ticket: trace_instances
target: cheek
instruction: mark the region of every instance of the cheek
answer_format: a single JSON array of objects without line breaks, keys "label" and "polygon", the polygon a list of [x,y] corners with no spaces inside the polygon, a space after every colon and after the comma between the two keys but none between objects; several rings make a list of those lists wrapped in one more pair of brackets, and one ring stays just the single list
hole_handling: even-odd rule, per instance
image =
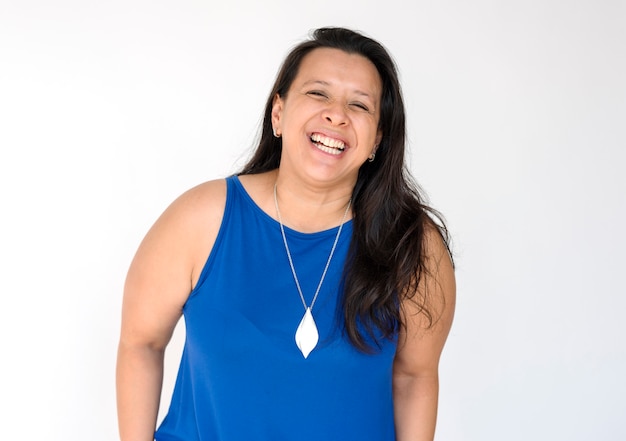
[{"label": "cheek", "polygon": [[359,131],[362,135],[362,136],[366,138],[368,142],[375,143],[376,138],[378,133],[378,124],[371,120],[363,121],[359,126]]},{"label": "cheek", "polygon": [[301,125],[309,118],[313,111],[310,105],[308,106],[302,103],[293,103],[285,107],[283,112],[282,117],[283,124],[294,126],[297,125]]}]

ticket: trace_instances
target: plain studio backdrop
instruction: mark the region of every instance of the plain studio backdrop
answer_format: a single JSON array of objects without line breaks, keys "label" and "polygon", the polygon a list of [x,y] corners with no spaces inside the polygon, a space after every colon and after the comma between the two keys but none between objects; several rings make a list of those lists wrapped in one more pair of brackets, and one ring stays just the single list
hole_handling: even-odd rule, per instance
[{"label": "plain studio backdrop", "polygon": [[[441,361],[441,391],[437,441],[626,440],[626,299],[623,281],[626,215],[624,171],[626,164],[626,7],[623,1],[596,0],[464,1],[321,1],[301,3],[290,0],[255,2],[113,0],[106,2],[25,0],[0,2],[0,269],[0,292],[2,296],[0,394],[3,405],[2,440],[110,441],[117,438],[114,377],[123,283],[128,265],[143,235],[169,203],[183,191],[206,180],[225,177],[239,169],[251,151],[267,94],[284,55],[314,28],[330,24],[358,29],[384,43],[398,63],[407,106],[411,169],[434,205],[446,215],[453,235],[458,277],[458,308],[455,322]],[[180,326],[167,356],[162,412],[168,404],[183,339]]]}]

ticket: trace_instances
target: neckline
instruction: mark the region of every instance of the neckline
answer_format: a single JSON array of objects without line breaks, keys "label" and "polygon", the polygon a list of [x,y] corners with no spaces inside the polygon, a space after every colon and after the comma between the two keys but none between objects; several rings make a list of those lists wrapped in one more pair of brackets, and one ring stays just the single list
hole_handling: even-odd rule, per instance
[{"label": "neckline", "polygon": [[[245,199],[254,210],[261,214],[261,216],[272,224],[275,228],[280,229],[280,224],[277,219],[276,219],[262,209],[250,195],[239,179],[239,175],[233,175],[232,179],[241,192]],[[291,235],[310,238],[327,236],[336,234],[340,226],[339,225],[329,229],[308,233],[293,229],[287,226],[284,226],[285,232]],[[352,229],[352,218],[343,223],[344,231],[347,227],[349,232]]]}]

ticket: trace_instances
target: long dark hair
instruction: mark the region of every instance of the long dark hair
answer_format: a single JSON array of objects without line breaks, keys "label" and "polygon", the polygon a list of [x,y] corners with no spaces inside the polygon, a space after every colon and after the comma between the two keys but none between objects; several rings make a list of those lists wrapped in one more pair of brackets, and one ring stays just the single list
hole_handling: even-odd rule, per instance
[{"label": "long dark hair", "polygon": [[275,95],[285,97],[305,56],[316,48],[332,48],[363,56],[374,64],[382,80],[382,94],[379,127],[383,135],[373,162],[366,162],[361,166],[353,193],[353,235],[344,274],[343,312],[346,332],[353,345],[363,351],[369,351],[380,342],[380,338],[393,339],[403,324],[400,303],[407,299],[414,301],[431,326],[439,314],[433,310],[432,294],[423,290],[416,291],[420,281],[427,273],[425,262],[425,232],[429,229],[437,231],[448,245],[448,234],[441,215],[425,204],[419,188],[410,175],[405,164],[406,127],[404,106],[395,63],[381,44],[359,33],[343,28],[321,28],[314,31],[311,39],[300,43],[288,54],[279,72],[266,104],[259,145],[250,161],[246,164],[240,174],[256,174],[279,168],[283,140],[273,136],[271,113]]}]

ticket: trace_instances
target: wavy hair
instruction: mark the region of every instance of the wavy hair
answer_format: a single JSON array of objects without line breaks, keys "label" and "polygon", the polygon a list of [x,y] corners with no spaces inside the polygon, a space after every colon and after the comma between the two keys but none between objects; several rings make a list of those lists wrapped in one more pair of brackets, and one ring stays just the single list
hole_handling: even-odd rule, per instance
[{"label": "wavy hair", "polygon": [[378,42],[357,32],[343,28],[321,28],[314,31],[310,39],[299,44],[289,53],[280,69],[266,103],[259,144],[252,157],[239,174],[256,174],[279,168],[282,149],[282,139],[273,136],[271,116],[274,96],[285,97],[305,56],[316,48],[332,48],[363,56],[374,64],[382,81],[382,94],[379,125],[382,135],[374,162],[366,162],[361,166],[353,193],[353,235],[344,271],[342,307],[346,332],[352,344],[361,351],[370,352],[378,346],[381,338],[394,339],[403,323],[400,302],[409,299],[415,303],[431,327],[439,314],[433,307],[432,293],[416,289],[424,275],[428,275],[425,263],[425,231],[434,229],[439,232],[447,247],[449,242],[447,230],[441,214],[426,205],[421,191],[409,173],[405,164],[406,122],[403,99],[395,63],[385,48]]}]

